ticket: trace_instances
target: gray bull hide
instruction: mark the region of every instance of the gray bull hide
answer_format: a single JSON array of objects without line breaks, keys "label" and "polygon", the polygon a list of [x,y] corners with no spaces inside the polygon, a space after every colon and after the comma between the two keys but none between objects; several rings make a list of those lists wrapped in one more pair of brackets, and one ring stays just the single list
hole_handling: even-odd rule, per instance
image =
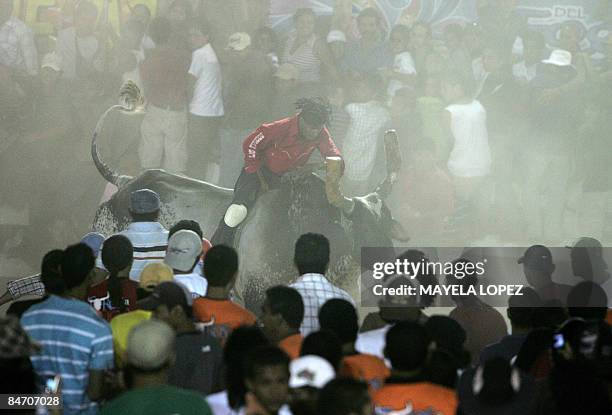
[{"label": "gray bull hide", "polygon": [[[280,189],[275,189],[261,195],[236,236],[235,245],[240,257],[240,276],[235,289],[247,308],[259,313],[265,289],[276,284],[287,284],[295,280],[297,272],[293,265],[293,246],[300,234],[307,232],[322,233],[329,238],[332,249],[329,277],[334,283],[344,288],[356,297],[359,292],[359,254],[361,246],[389,246],[393,243],[381,228],[381,214],[384,210],[382,200],[375,194],[362,198],[352,198],[354,208],[350,217],[329,203],[326,197],[324,182],[313,173],[301,175],[285,175]],[[161,198],[161,213],[160,222],[168,228],[181,219],[192,219],[200,224],[206,237],[211,237],[232,199],[233,191],[198,180],[158,170],[148,170],[134,178],[116,173],[101,160],[97,147],[97,140],[106,116],[112,110],[134,111],[141,101],[130,97],[132,84],[122,89],[123,104],[109,108],[100,118],[92,139],[92,157],[97,168],[105,179],[119,188],[115,194],[97,209],[92,229],[108,236],[125,229],[130,221],[128,209],[129,195],[136,190],[146,188],[156,191]]]}]

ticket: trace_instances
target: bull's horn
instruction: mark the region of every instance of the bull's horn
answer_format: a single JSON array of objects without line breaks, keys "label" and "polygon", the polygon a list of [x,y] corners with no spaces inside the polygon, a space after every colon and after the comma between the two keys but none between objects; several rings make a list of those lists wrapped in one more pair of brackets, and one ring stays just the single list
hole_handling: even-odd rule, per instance
[{"label": "bull's horn", "polygon": [[97,145],[97,140],[102,130],[105,119],[113,110],[120,110],[129,113],[135,113],[141,111],[144,101],[139,89],[133,82],[129,81],[122,86],[120,93],[120,103],[112,106],[105,111],[99,118],[95,129],[93,133],[91,151],[92,158],[96,167],[102,176],[109,182],[119,187],[133,178],[130,176],[122,175],[111,169],[101,158]]},{"label": "bull's horn", "polygon": [[340,180],[342,172],[342,160],[338,157],[326,157],[326,168],[325,189],[327,198],[330,204],[340,209],[345,213],[349,215],[352,213],[354,206],[354,201],[350,198],[345,197],[340,190]]},{"label": "bull's horn", "polygon": [[401,167],[402,160],[397,133],[394,129],[385,130],[384,141],[384,145],[386,157],[387,169],[387,173],[386,177],[379,185],[375,191],[382,199],[384,199],[389,196],[393,186],[397,180]]}]

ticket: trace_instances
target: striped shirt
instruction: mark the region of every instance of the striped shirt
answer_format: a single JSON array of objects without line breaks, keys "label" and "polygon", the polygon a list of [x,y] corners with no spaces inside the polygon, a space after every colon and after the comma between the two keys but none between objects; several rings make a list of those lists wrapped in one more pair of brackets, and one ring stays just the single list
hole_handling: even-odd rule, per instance
[{"label": "striped shirt", "polygon": [[134,261],[130,273],[130,280],[139,281],[141,273],[145,266],[151,263],[159,262],[163,262],[166,253],[168,237],[168,232],[159,222],[133,222],[126,229],[119,234],[126,236],[132,243],[134,250]]},{"label": "striped shirt", "polygon": [[288,40],[284,60],[288,63],[292,64],[298,69],[299,73],[297,80],[301,82],[316,82],[320,81],[320,75],[321,61],[315,52],[316,35],[313,34],[305,43],[297,47],[295,51],[291,52],[295,45],[297,39],[294,33]]},{"label": "striped shirt", "polygon": [[31,356],[33,367],[37,375],[38,386],[42,390],[47,379],[60,375],[62,380],[62,396],[65,415],[80,414],[97,414],[98,404],[90,400],[86,392],[88,384],[90,370],[105,370],[113,368],[113,345],[110,327],[104,320],[97,316],[95,310],[85,302],[75,299],[69,299],[51,295],[47,300],[31,307],[22,317],[21,325],[33,340],[42,346],[41,354]]},{"label": "striped shirt", "polygon": [[289,286],[294,288],[301,294],[304,304],[304,318],[300,330],[304,337],[311,333],[319,329],[318,313],[320,308],[327,300],[337,298],[346,300],[355,306],[355,302],[347,292],[331,284],[323,274],[308,273],[299,277],[296,282]]}]

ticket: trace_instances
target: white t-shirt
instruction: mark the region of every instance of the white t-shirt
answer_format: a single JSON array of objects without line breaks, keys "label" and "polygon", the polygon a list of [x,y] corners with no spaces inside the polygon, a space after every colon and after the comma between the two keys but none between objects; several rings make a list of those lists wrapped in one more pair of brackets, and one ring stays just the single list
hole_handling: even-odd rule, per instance
[{"label": "white t-shirt", "polygon": [[[413,59],[410,53],[407,51],[395,55],[393,67],[393,71],[397,73],[406,75],[411,74],[416,74],[415,64]],[[388,89],[387,93],[390,98],[394,97],[397,90],[407,86],[407,85],[396,79],[393,79],[389,81]]]},{"label": "white t-shirt", "polygon": [[192,54],[192,59],[189,73],[197,78],[193,96],[190,106],[190,112],[195,115],[212,117],[213,116],[224,116],[224,109],[222,95],[222,87],[221,68],[216,54],[210,43],[196,50]]},{"label": "white t-shirt", "polygon": [[155,44],[148,34],[145,34],[142,39],[141,44],[141,48],[144,50],[151,50],[155,48]]},{"label": "white t-shirt", "polygon": [[386,335],[392,325],[387,325],[381,328],[369,331],[359,334],[355,343],[355,347],[358,352],[374,355],[382,359],[385,359],[384,355],[385,341]]},{"label": "white t-shirt", "polygon": [[454,104],[445,108],[451,113],[451,129],[454,139],[454,145],[447,163],[448,170],[453,175],[459,177],[481,177],[489,174],[491,165],[491,157],[488,139],[488,134],[486,126],[486,111],[478,100],[474,100],[467,104]]},{"label": "white t-shirt", "polygon": [[200,274],[197,271],[197,266],[192,273],[188,274],[174,274],[174,280],[184,285],[191,293],[193,298],[204,297],[207,291],[207,280]]},{"label": "white t-shirt", "polygon": [[515,80],[521,83],[528,83],[532,81],[536,76],[536,71],[537,65],[535,64],[528,66],[526,65],[525,61],[521,61],[513,65],[512,71]]},{"label": "white t-shirt", "polygon": [[91,64],[98,70],[103,70],[103,64],[101,60],[101,56],[98,56],[98,49],[99,47],[98,40],[94,35],[83,37],[76,37],[76,31],[74,27],[70,27],[59,31],[56,42],[56,53],[61,57],[62,63],[63,77],[67,79],[74,79],[76,76],[77,48],[82,59]]}]

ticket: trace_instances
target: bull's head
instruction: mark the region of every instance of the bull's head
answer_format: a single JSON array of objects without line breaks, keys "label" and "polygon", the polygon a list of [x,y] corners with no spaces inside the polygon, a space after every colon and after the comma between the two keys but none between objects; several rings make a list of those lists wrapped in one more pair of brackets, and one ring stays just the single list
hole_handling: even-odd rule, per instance
[{"label": "bull's head", "polygon": [[132,176],[122,175],[110,168],[101,158],[97,146],[97,138],[102,130],[105,119],[112,111],[117,110],[130,114],[134,114],[143,112],[144,104],[144,99],[138,86],[131,81],[127,81],[120,89],[119,98],[119,103],[108,108],[99,118],[95,129],[93,133],[91,150],[92,158],[100,174],[109,182],[119,187],[131,180]]}]

